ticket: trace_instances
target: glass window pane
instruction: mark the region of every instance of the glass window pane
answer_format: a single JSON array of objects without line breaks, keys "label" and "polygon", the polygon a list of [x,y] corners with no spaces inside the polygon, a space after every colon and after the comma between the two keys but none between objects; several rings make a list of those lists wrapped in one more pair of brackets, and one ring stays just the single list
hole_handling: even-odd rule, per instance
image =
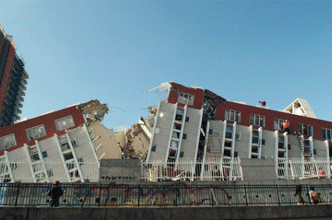
[{"label": "glass window pane", "polygon": [[63,129],[67,129],[68,127],[67,128],[67,123],[65,119],[63,120],[61,120],[61,122]]},{"label": "glass window pane", "polygon": [[308,126],[308,134],[309,136],[313,136],[313,127],[309,125]]},{"label": "glass window pane", "polygon": [[44,126],[41,126],[38,128],[40,137],[42,137],[46,135],[45,129]]},{"label": "glass window pane", "polygon": [[260,126],[264,127],[265,125],[265,117],[260,117]]},{"label": "glass window pane", "polygon": [[74,126],[74,122],[72,116],[68,117],[68,123],[69,127],[73,127]]},{"label": "glass window pane", "polygon": [[327,130],[326,129],[322,129],[322,137],[323,139],[327,139],[326,136],[326,132]]},{"label": "glass window pane", "polygon": [[257,115],[255,115],[255,125],[257,125],[258,127],[259,123],[259,116]]},{"label": "glass window pane", "polygon": [[234,111],[230,111],[230,120],[234,120],[233,121],[235,120],[235,116]]},{"label": "glass window pane", "polygon": [[331,140],[331,130],[327,129],[327,139]]},{"label": "glass window pane", "polygon": [[240,123],[241,121],[241,113],[240,112],[236,112],[236,121]]},{"label": "glass window pane", "polygon": [[250,115],[250,124],[253,125],[254,125],[254,115]]},{"label": "glass window pane", "polygon": [[298,131],[302,136],[303,133],[302,128],[302,124],[298,124]]},{"label": "glass window pane", "polygon": [[233,126],[231,125],[227,125],[226,128],[226,132],[232,132],[233,128]]},{"label": "glass window pane", "polygon": [[28,129],[30,130],[27,130],[26,134],[27,133],[28,142],[29,141],[34,139],[32,138],[34,138],[32,129]]},{"label": "glass window pane", "polygon": [[225,120],[229,120],[229,110],[226,110],[225,113]]}]

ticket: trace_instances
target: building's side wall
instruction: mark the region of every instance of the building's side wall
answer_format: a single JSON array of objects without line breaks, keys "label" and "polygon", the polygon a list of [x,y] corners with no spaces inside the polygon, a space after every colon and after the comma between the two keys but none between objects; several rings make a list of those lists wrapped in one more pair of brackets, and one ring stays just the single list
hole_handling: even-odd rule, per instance
[{"label": "building's side wall", "polygon": [[94,137],[92,138],[94,142],[93,143],[94,147],[96,148],[101,144],[103,150],[98,150],[97,154],[99,158],[100,157],[104,154],[103,159],[118,159],[122,158],[122,153],[117,143],[113,130],[107,128],[103,125],[102,125],[100,121],[93,121],[95,122],[91,122],[88,128],[91,132],[91,135],[93,132]]},{"label": "building's side wall", "polygon": [[170,136],[170,132],[172,128],[172,122],[175,115],[175,113],[176,105],[174,104],[162,102],[160,104],[159,115],[155,116],[158,117],[156,127],[156,131],[153,137],[152,142],[152,146],[156,146],[156,148],[155,152],[150,151],[150,158],[147,159],[150,161],[162,160],[164,163],[166,157],[169,141]]},{"label": "building's side wall", "polygon": [[202,111],[194,109],[188,108],[187,110],[186,117],[189,117],[189,122],[183,122],[184,124],[184,129],[183,134],[186,134],[186,139],[182,139],[181,148],[180,152],[183,152],[183,158],[179,158],[182,160],[187,161],[195,161],[196,151],[198,144],[197,140],[197,136],[201,134],[200,133],[199,129],[201,125],[201,117]]}]

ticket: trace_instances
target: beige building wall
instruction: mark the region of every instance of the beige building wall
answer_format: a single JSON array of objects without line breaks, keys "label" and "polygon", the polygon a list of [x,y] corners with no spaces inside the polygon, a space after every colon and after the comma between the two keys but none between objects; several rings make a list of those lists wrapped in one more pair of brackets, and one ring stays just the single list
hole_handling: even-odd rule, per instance
[{"label": "beige building wall", "polygon": [[181,147],[180,152],[183,152],[183,157],[179,160],[186,161],[196,161],[196,153],[198,145],[198,138],[200,134],[201,123],[202,119],[203,110],[198,110],[190,108],[188,108],[185,116],[189,118],[189,122],[184,122],[184,129],[183,134],[187,135],[186,136],[186,139],[182,139]]},{"label": "beige building wall", "polygon": [[88,127],[91,139],[99,159],[121,159],[122,157],[122,153],[120,147],[119,147],[117,142],[116,137],[112,129],[109,129],[104,126],[100,121],[92,121]]},{"label": "beige building wall", "polygon": [[[170,136],[171,129],[172,127],[172,123],[176,109],[176,105],[164,102],[160,102],[159,111],[159,115],[156,116],[157,118],[156,122],[154,126],[154,134],[151,141],[147,161],[151,161],[162,160],[164,163],[166,157]],[[151,147],[155,146],[155,152],[151,151]]]}]

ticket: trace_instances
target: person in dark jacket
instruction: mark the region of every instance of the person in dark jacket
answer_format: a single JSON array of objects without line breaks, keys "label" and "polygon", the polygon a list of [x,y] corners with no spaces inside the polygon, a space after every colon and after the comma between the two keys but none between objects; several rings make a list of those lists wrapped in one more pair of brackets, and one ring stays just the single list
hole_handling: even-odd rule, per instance
[{"label": "person in dark jacket", "polygon": [[300,205],[304,205],[305,203],[305,202],[301,195],[302,186],[300,185],[296,185],[296,190],[294,196],[297,196],[298,202],[297,204]]},{"label": "person in dark jacket", "polygon": [[49,194],[47,195],[51,197],[50,203],[50,207],[59,207],[59,198],[62,196],[63,192],[62,188],[60,187],[60,183],[59,181],[55,181],[53,184],[53,186],[48,193]]}]

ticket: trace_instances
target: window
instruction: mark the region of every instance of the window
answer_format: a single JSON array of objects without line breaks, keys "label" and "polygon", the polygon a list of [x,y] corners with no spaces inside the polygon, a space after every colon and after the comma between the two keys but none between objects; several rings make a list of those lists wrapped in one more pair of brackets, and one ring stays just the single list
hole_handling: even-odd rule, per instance
[{"label": "window", "polygon": [[28,141],[29,141],[40,138],[41,137],[46,136],[46,133],[44,125],[40,125],[32,128],[27,129],[26,132]]},{"label": "window", "polygon": [[250,121],[248,122],[252,125],[254,125],[264,127],[265,125],[265,117],[263,116],[251,114],[250,117]]},{"label": "window", "polygon": [[213,129],[209,129],[209,134],[212,135],[213,135],[214,131]]},{"label": "window", "polygon": [[262,139],[262,145],[265,145],[266,141],[265,143],[265,139]]},{"label": "window", "polygon": [[184,152],[181,151],[179,157],[183,158],[182,157],[184,156]]},{"label": "window", "polygon": [[254,130],[252,134],[252,143],[257,144],[259,144],[259,132],[256,130]]},{"label": "window", "polygon": [[73,116],[69,116],[67,117],[56,120],[55,119],[55,123],[57,131],[59,131],[67,129],[74,126],[75,125],[72,117]]},{"label": "window", "polygon": [[46,151],[43,151],[42,153],[42,157],[45,158],[48,156]]},{"label": "window", "polygon": [[66,166],[67,166],[67,170],[70,170],[74,168],[75,167],[74,163],[67,163]]},{"label": "window", "polygon": [[228,124],[226,126],[226,134],[225,134],[227,139],[232,139],[233,135],[233,126]]},{"label": "window", "polygon": [[6,149],[17,145],[15,137],[15,135],[13,134],[9,135],[6,136],[2,137],[1,136],[0,143],[0,150]]},{"label": "window", "polygon": [[182,136],[183,140],[185,140],[187,139],[187,134],[183,134],[183,138]]},{"label": "window", "polygon": [[185,119],[185,123],[186,121],[188,123],[190,120],[189,116],[188,118],[187,116]]},{"label": "window", "polygon": [[83,165],[84,163],[83,158],[79,158],[78,161],[79,166]]},{"label": "window", "polygon": [[79,147],[78,146],[78,142],[76,138],[72,141],[72,144],[73,148]]},{"label": "window", "polygon": [[152,146],[151,149],[152,152],[155,152],[156,150],[156,146]]},{"label": "window", "polygon": [[291,144],[288,144],[288,150],[291,150],[292,148]]},{"label": "window", "polygon": [[225,120],[227,120],[239,122],[241,121],[241,112],[233,110],[226,109],[225,114]]},{"label": "window", "polygon": [[36,146],[31,146],[30,148],[29,146],[29,151],[30,157],[32,162],[39,161],[40,159],[38,152],[38,150]]},{"label": "window", "polygon": [[283,126],[284,120],[280,119],[274,119],[274,129],[277,130],[283,130]]},{"label": "window", "polygon": [[51,169],[47,171],[48,177],[52,177],[54,174],[52,170]]},{"label": "window", "polygon": [[303,135],[313,136],[313,127],[311,125],[299,124],[298,125],[298,132]]},{"label": "window", "polygon": [[193,105],[194,103],[194,95],[192,95],[185,93],[179,93],[178,96],[178,103],[180,103],[188,105]]},{"label": "window", "polygon": [[330,129],[322,128],[322,138],[327,140],[331,140],[332,130]]}]

